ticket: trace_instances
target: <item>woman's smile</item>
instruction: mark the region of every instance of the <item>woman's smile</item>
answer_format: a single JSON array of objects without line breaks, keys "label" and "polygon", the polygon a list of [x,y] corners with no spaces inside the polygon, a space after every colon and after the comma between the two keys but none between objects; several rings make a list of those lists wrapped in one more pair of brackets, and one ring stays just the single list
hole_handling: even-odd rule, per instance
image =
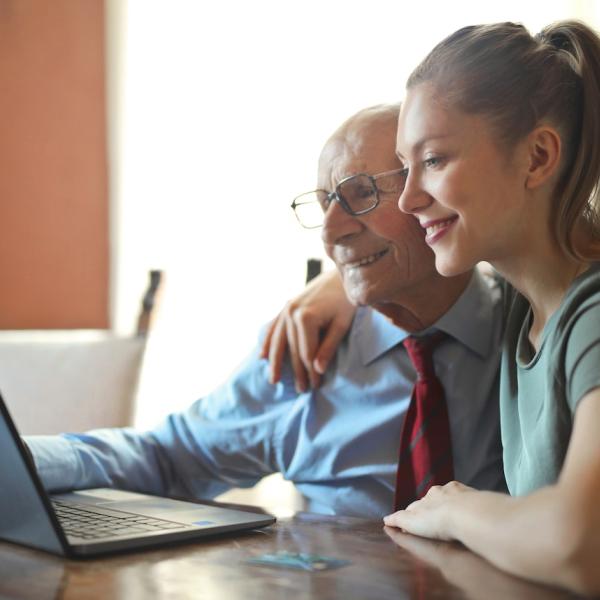
[{"label": "woman's smile", "polygon": [[459,217],[456,215],[445,219],[428,220],[420,224],[425,229],[426,233],[425,242],[431,246],[447,233]]}]

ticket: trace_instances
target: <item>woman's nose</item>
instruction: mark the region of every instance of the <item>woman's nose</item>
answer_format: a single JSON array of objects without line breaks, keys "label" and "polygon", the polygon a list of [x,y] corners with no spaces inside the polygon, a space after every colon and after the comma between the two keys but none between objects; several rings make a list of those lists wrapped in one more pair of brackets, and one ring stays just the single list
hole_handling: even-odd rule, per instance
[{"label": "woman's nose", "polygon": [[431,204],[432,198],[423,188],[417,176],[409,172],[403,189],[398,200],[398,206],[401,211],[410,214],[414,214],[425,208]]}]

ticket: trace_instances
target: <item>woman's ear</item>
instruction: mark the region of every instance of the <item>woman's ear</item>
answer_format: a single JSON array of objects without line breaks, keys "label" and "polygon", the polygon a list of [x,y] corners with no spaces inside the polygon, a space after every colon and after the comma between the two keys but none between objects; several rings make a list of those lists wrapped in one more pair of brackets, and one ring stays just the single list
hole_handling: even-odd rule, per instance
[{"label": "woman's ear", "polygon": [[527,138],[528,164],[528,168],[526,180],[526,187],[529,189],[534,189],[546,183],[554,176],[558,173],[560,163],[562,146],[560,136],[557,131],[552,126],[542,125],[532,131]]}]

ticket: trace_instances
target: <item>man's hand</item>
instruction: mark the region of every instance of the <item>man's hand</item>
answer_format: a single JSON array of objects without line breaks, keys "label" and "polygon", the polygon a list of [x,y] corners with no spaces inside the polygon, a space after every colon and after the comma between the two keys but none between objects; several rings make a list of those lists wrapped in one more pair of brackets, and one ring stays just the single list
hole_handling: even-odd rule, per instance
[{"label": "man's hand", "polygon": [[296,383],[296,388],[299,392],[306,391],[308,386],[319,387],[320,376],[324,373],[340,342],[350,327],[356,309],[347,299],[337,271],[329,271],[318,276],[309,284],[301,294],[289,302],[271,324],[266,335],[261,352],[261,357],[270,359],[270,381],[275,384],[280,379],[282,363],[288,349]]}]

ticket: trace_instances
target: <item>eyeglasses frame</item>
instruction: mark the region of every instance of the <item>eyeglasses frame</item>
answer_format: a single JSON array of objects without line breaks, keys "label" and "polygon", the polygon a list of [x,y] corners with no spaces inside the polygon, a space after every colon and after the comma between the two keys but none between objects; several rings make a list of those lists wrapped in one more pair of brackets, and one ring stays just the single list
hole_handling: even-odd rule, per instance
[{"label": "eyeglasses frame", "polygon": [[[310,194],[314,194],[321,192],[326,193],[327,207],[323,214],[325,215],[331,204],[335,200],[348,215],[355,216],[360,216],[370,212],[376,208],[380,202],[379,194],[382,192],[377,185],[376,180],[390,175],[406,173],[405,167],[396,169],[372,175],[365,173],[357,173],[344,178],[338,182],[333,193],[323,189],[318,189],[303,193],[295,198],[290,206],[294,212],[296,218],[302,227],[306,229],[316,229],[322,227],[323,224],[312,226],[307,226],[302,223],[296,212],[296,207],[305,204],[309,204],[315,201],[297,202],[298,198]],[[343,184],[352,179],[360,176],[366,177],[370,180],[375,192],[376,201],[371,207],[357,211],[352,210],[346,200],[340,194],[338,190]]]}]

